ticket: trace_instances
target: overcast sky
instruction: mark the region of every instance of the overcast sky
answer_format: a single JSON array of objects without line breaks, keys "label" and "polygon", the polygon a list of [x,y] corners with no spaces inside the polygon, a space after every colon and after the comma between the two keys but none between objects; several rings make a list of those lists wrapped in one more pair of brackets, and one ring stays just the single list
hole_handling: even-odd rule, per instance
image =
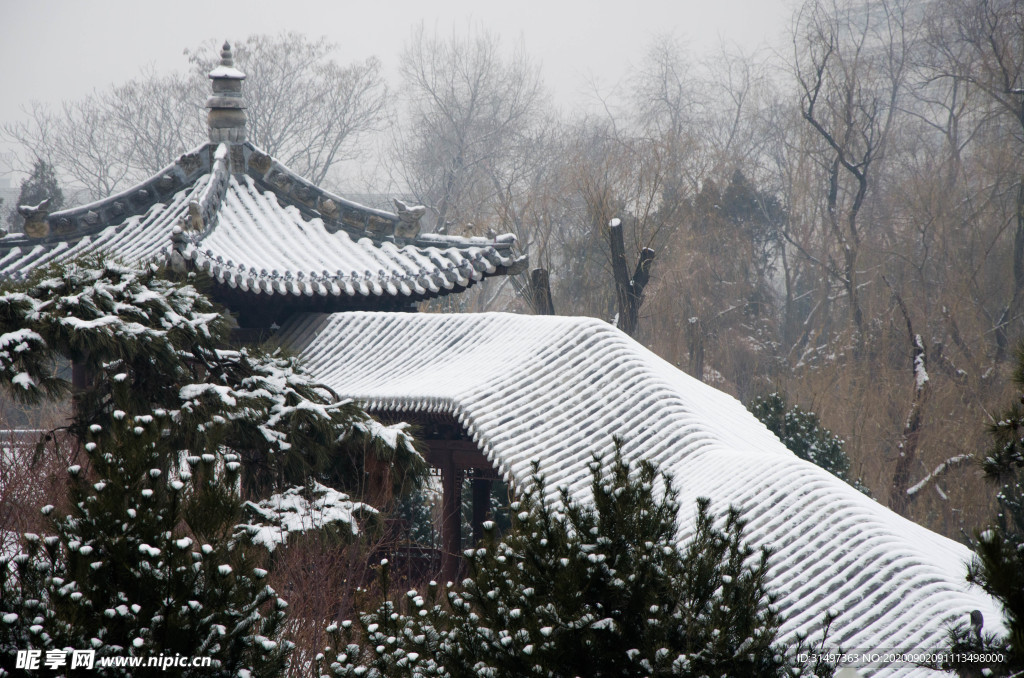
[{"label": "overcast sky", "polygon": [[[33,100],[56,103],[130,79],[148,64],[161,71],[183,70],[188,66],[182,50],[196,47],[207,40],[240,39],[252,34],[293,30],[315,37],[324,35],[341,45],[337,59],[342,62],[374,55],[380,57],[390,77],[403,42],[419,21],[442,32],[473,25],[499,33],[507,47],[521,42],[527,53],[540,62],[546,85],[561,106],[584,105],[591,81],[607,89],[620,80],[628,64],[639,62],[653,37],[668,32],[684,40],[695,53],[707,53],[723,41],[741,45],[745,51],[780,43],[797,0],[509,0],[505,2],[462,0],[365,0],[361,1],[255,0],[0,0],[0,122],[21,118],[21,108]],[[0,157],[0,183],[9,169]]]}]

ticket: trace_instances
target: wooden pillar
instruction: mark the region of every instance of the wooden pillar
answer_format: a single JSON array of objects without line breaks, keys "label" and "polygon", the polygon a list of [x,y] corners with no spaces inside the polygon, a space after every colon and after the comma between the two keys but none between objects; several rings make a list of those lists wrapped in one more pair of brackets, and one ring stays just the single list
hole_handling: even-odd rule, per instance
[{"label": "wooden pillar", "polygon": [[474,544],[478,543],[483,537],[483,524],[490,510],[491,480],[484,478],[474,478],[472,481],[472,531]]},{"label": "wooden pillar", "polygon": [[72,405],[76,416],[83,415],[81,404],[81,400],[85,391],[92,386],[93,376],[88,368],[82,363],[73,360],[72,365]]},{"label": "wooden pillar", "polygon": [[452,458],[448,456],[441,466],[442,490],[442,577],[443,581],[457,581],[461,560],[461,478]]},{"label": "wooden pillar", "polygon": [[459,581],[462,562],[462,483],[467,471],[472,471],[471,497],[473,501],[472,519],[473,537],[478,540],[483,532],[483,524],[490,509],[491,482],[496,476],[492,465],[472,441],[458,437],[444,438],[439,437],[429,440],[424,453],[427,462],[440,472],[442,490],[440,524],[441,538],[441,581]]}]

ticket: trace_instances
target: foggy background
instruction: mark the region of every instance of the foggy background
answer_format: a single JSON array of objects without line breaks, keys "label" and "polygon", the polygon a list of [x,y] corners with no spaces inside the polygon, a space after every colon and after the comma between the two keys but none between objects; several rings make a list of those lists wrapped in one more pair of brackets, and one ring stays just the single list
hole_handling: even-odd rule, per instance
[{"label": "foggy background", "polygon": [[[501,2],[397,0],[380,3],[288,1],[212,2],[191,0],[169,3],[105,0],[82,2],[75,0],[0,0],[0,118],[0,123],[17,120],[31,100],[54,104],[136,77],[145,66],[160,72],[185,71],[189,65],[183,52],[210,40],[239,40],[253,34],[293,30],[315,38],[324,36],[341,46],[335,57],[340,64],[373,56],[380,58],[388,81],[395,82],[398,55],[412,28],[422,22],[427,30],[443,34],[481,28],[499,35],[506,50],[519,46],[541,66],[543,78],[554,103],[565,108],[596,107],[594,88],[608,94],[643,56],[655,36],[670,32],[698,53],[709,53],[726,41],[749,51],[782,44],[795,4],[790,0],[641,0],[626,2],[569,0]],[[29,168],[17,166],[7,142],[0,139],[0,185],[6,180],[16,186]]]}]

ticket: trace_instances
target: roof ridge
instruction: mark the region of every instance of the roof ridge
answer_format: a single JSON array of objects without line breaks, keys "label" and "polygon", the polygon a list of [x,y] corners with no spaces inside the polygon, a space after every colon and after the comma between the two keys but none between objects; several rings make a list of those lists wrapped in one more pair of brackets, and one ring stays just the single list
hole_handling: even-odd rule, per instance
[{"label": "roof ridge", "polygon": [[197,198],[189,201],[187,215],[181,216],[171,232],[172,248],[175,252],[182,252],[188,244],[197,245],[212,232],[219,220],[219,212],[230,184],[229,153],[228,144],[221,142],[216,148],[210,171],[210,178]]},{"label": "roof ridge", "polygon": [[492,238],[476,236],[469,237],[434,233],[420,233],[417,226],[414,236],[408,237],[395,232],[405,223],[415,223],[419,220],[409,222],[402,212],[396,213],[364,205],[316,185],[249,141],[243,144],[245,151],[245,173],[261,185],[279,196],[284,197],[311,218],[320,218],[329,230],[342,228],[353,235],[361,235],[379,242],[393,240],[397,243],[424,246],[472,247],[489,246],[501,249],[511,249],[518,240],[513,233],[500,234]]},{"label": "roof ridge", "polygon": [[30,243],[35,244],[48,241],[76,239],[93,234],[109,226],[121,223],[132,216],[145,214],[153,205],[168,201],[179,191],[193,184],[210,166],[210,143],[205,143],[181,155],[158,172],[128,188],[105,198],[51,213],[43,212],[36,217],[38,226],[43,226],[43,233],[36,238],[25,234],[12,234],[4,238],[6,244]]}]

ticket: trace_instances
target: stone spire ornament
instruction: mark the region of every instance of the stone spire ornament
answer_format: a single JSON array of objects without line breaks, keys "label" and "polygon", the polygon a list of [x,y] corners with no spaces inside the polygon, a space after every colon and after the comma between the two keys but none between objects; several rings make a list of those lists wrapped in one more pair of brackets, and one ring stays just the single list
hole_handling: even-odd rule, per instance
[{"label": "stone spire ornament", "polygon": [[222,47],[220,64],[207,75],[212,81],[212,95],[207,99],[209,138],[212,143],[243,143],[246,139],[246,123],[245,106],[242,94],[242,81],[246,78],[245,74],[235,68],[230,44],[226,41]]}]

